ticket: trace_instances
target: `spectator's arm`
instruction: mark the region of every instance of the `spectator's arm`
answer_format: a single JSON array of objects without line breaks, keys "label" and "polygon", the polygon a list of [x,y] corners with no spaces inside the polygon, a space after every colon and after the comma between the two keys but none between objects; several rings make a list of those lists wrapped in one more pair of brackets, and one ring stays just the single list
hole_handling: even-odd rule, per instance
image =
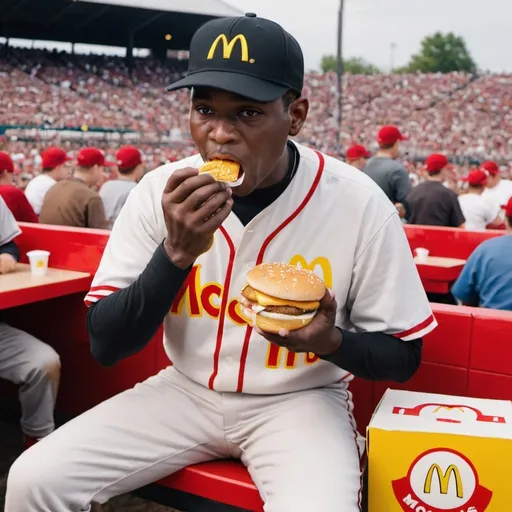
[{"label": "spectator's arm", "polygon": [[479,283],[480,261],[480,252],[478,247],[471,255],[467,261],[459,277],[452,288],[452,294],[464,304],[472,306],[478,306],[479,302]]},{"label": "spectator's arm", "polygon": [[487,223],[487,227],[491,229],[499,227],[503,224],[503,220],[501,212],[501,208],[493,203],[489,202],[489,210],[487,220],[486,218]]},{"label": "spectator's arm", "polygon": [[16,243],[14,241],[10,241],[0,246],[0,254],[8,254],[12,256],[16,261],[19,261],[20,256],[20,252],[18,247]]},{"label": "spectator's arm", "polygon": [[397,169],[391,176],[391,188],[393,192],[394,196],[395,203],[401,203],[407,212],[408,210],[407,196],[411,192],[412,187],[407,171],[404,169]]}]

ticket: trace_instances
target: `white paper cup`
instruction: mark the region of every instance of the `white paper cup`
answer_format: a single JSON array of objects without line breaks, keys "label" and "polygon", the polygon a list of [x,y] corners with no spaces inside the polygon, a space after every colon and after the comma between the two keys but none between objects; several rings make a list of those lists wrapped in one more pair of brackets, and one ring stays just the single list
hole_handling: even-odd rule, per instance
[{"label": "white paper cup", "polygon": [[425,248],[418,248],[415,250],[416,256],[416,262],[419,263],[427,263],[429,254],[429,250]]},{"label": "white paper cup", "polygon": [[28,256],[31,270],[31,274],[35,276],[46,276],[48,268],[48,263],[50,252],[42,250],[34,250],[28,252],[27,255]]}]

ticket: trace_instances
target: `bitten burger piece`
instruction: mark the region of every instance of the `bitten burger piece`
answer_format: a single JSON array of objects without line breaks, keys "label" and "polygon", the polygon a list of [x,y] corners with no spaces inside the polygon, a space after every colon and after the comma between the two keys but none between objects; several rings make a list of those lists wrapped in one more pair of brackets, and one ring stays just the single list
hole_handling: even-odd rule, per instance
[{"label": "bitten burger piece", "polygon": [[[205,163],[199,168],[199,173],[209,173],[214,177],[216,181],[226,182],[231,187],[235,187],[241,184],[243,180],[243,175],[239,179],[240,169],[240,165],[237,163],[232,161],[215,159],[217,160],[212,160]],[[214,244],[214,237],[212,236],[211,241],[203,253],[208,252]]]},{"label": "bitten burger piece", "polygon": [[235,182],[238,180],[240,172],[240,165],[236,162],[225,160],[211,160],[202,165],[199,169],[199,173],[207,172],[213,176],[217,181],[221,181],[230,183]]},{"label": "bitten burger piece", "polygon": [[279,263],[263,263],[250,270],[247,274],[247,283],[242,290],[239,300],[244,320],[253,327],[257,325],[261,330],[272,333],[278,333],[281,329],[296,330],[304,327],[310,323],[317,313],[321,300],[326,292],[325,283],[313,272],[296,266]]}]

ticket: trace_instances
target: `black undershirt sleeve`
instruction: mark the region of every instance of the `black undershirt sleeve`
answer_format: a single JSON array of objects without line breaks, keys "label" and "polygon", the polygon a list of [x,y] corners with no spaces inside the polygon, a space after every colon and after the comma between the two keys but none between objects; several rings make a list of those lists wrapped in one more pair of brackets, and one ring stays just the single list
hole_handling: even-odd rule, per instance
[{"label": "black undershirt sleeve", "polygon": [[120,360],[136,353],[144,348],[156,333],[170,309],[175,298],[191,270],[183,270],[175,266],[168,257],[162,244],[156,250],[151,260],[136,281],[126,288],[118,291],[102,299],[89,308],[87,319],[87,327],[90,337],[92,355],[103,366],[112,366]]},{"label": "black undershirt sleeve", "polygon": [[9,254],[17,261],[19,261],[20,256],[20,252],[18,247],[14,241],[12,241],[0,246],[0,254]]},{"label": "black undershirt sleeve", "polygon": [[341,347],[334,353],[327,356],[321,356],[324,360],[328,361],[360,378],[376,381],[385,380],[400,382],[404,382],[410,379],[419,368],[422,358],[422,338],[410,341],[404,341],[391,335],[380,332],[366,332],[356,333],[338,328],[342,337]]}]

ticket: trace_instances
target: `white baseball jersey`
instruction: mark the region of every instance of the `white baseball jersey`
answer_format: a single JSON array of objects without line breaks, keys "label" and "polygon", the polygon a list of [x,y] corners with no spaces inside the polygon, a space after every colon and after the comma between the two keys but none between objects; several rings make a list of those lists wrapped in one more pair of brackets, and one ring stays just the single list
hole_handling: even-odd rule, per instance
[{"label": "white baseball jersey", "polygon": [[[244,227],[233,212],[216,233],[213,247],[198,258],[164,323],[164,345],[169,358],[178,370],[200,384],[221,392],[240,392],[256,394],[275,394],[323,386],[353,377],[347,372],[311,354],[295,354],[271,344],[244,323],[240,317],[237,300],[248,270],[260,262],[281,262],[299,264],[317,271],[328,287],[334,290],[338,305],[337,326],[354,331],[385,332],[406,340],[419,339],[437,326],[418,275],[403,228],[395,208],[373,180],[344,163],[299,145],[300,163],[295,177],[282,195]],[[199,167],[204,161],[197,155],[175,163],[166,165],[146,175],[130,195],[116,222],[86,302],[91,304],[121,288],[129,286],[142,272],[167,233],[160,201],[166,182],[174,170],[186,167]]]}]

